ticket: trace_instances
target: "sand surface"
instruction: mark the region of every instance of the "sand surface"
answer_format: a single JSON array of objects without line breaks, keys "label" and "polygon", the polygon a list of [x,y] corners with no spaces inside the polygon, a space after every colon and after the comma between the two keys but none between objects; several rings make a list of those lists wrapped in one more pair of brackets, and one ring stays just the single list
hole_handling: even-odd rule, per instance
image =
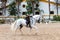
[{"label": "sand surface", "polygon": [[38,31],[37,35],[35,34],[36,30],[34,29],[32,29],[31,33],[29,29],[30,28],[23,27],[22,29],[23,33],[22,35],[20,31],[19,30],[19,29],[15,32],[17,33],[12,32],[10,29],[10,25],[8,24],[0,24],[0,40],[60,40],[60,23],[52,23],[46,24],[42,23],[44,24],[37,24],[35,25],[39,28]]}]

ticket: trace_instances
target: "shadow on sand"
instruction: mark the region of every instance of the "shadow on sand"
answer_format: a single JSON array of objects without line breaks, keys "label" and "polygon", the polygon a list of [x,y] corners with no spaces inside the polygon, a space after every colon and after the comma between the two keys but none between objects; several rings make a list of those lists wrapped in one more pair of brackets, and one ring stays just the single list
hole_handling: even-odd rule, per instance
[{"label": "shadow on sand", "polygon": [[42,35],[48,36],[52,36],[49,34],[13,34],[13,36],[44,36]]}]

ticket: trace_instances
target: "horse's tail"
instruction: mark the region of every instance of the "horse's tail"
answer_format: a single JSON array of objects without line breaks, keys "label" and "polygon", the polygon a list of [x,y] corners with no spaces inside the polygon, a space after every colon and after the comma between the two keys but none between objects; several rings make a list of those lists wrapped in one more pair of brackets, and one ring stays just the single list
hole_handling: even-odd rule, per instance
[{"label": "horse's tail", "polygon": [[14,31],[16,30],[15,27],[17,21],[16,21],[12,23],[11,26],[11,30]]}]

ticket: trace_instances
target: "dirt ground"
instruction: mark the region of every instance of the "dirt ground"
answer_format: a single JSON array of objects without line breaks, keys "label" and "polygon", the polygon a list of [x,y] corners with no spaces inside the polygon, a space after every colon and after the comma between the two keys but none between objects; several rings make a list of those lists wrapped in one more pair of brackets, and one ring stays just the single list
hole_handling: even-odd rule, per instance
[{"label": "dirt ground", "polygon": [[34,29],[32,29],[31,33],[29,29],[29,28],[24,27],[22,28],[23,32],[23,34],[21,34],[21,33],[18,29],[15,34],[14,32],[10,30],[10,25],[8,24],[0,24],[0,40],[60,40],[60,23],[51,23],[47,24],[43,23],[44,24],[36,24],[37,28],[38,26],[38,31],[37,35],[35,34],[36,30]]}]

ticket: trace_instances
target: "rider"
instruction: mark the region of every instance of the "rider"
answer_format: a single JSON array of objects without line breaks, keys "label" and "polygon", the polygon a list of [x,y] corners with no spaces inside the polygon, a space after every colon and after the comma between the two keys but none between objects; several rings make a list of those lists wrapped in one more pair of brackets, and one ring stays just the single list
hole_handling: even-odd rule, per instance
[{"label": "rider", "polygon": [[27,25],[26,26],[31,28],[30,19],[30,15],[27,14],[25,20],[26,18],[26,23]]}]

